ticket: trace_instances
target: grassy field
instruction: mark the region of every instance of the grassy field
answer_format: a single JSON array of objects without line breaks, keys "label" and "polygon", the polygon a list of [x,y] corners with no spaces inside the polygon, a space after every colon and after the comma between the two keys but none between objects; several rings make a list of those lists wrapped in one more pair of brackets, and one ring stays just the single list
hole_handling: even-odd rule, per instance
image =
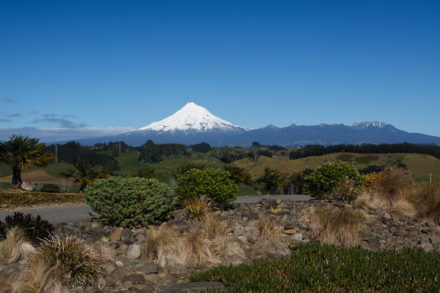
[{"label": "grassy field", "polygon": [[362,169],[370,165],[381,165],[388,167],[395,165],[399,161],[406,165],[412,173],[414,178],[418,180],[426,180],[431,172],[434,179],[440,180],[440,160],[430,155],[414,154],[367,154],[345,153],[336,153],[320,156],[315,156],[293,160],[289,160],[284,157],[260,157],[257,162],[247,159],[238,160],[232,164],[249,170],[253,178],[263,175],[265,167],[277,170],[288,175],[301,171],[307,168],[315,169],[324,163],[339,160],[345,161],[354,164],[357,168]]},{"label": "grassy field", "polygon": [[[440,160],[430,155],[412,154],[367,154],[345,153],[337,153],[321,156],[314,156],[290,161],[287,155],[280,155],[270,158],[261,155],[257,162],[247,158],[231,163],[234,165],[247,169],[255,180],[264,173],[264,168],[269,168],[277,170],[287,175],[290,175],[308,168],[314,169],[326,162],[338,160],[349,162],[353,164],[360,169],[364,168],[370,165],[381,165],[388,167],[395,165],[399,162],[405,164],[412,173],[414,178],[419,181],[429,179],[429,174],[432,173],[432,179],[436,181],[440,181]],[[164,157],[162,162],[151,164],[138,161],[136,153],[125,153],[116,157],[120,170],[115,172],[116,175],[127,176],[135,176],[140,168],[144,167],[154,169],[159,180],[171,185],[175,184],[172,174],[175,169],[184,163],[193,162],[201,163],[214,168],[222,168],[225,164],[207,154],[199,153],[193,153],[191,157]],[[72,164],[64,163],[55,163],[43,168],[33,168],[22,173],[23,180],[38,183],[50,183],[64,186],[72,184],[72,182],[66,183],[64,179],[56,176],[59,172],[73,168]],[[6,184],[11,182],[11,171],[9,167],[0,163],[0,188],[6,188],[10,186]],[[256,194],[251,188],[246,186],[241,186],[239,195]]]}]

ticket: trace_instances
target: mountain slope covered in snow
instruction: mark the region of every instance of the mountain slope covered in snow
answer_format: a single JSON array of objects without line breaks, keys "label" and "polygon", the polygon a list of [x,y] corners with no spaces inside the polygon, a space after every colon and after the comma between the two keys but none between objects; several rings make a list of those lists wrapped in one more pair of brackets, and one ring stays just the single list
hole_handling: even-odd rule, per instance
[{"label": "mountain slope covered in snow", "polygon": [[139,131],[175,132],[178,131],[195,131],[199,132],[218,131],[226,131],[228,132],[240,130],[247,130],[247,129],[224,120],[214,115],[204,107],[199,106],[192,102],[189,102],[182,108],[172,115],[162,120],[154,122],[145,127],[141,127]]}]

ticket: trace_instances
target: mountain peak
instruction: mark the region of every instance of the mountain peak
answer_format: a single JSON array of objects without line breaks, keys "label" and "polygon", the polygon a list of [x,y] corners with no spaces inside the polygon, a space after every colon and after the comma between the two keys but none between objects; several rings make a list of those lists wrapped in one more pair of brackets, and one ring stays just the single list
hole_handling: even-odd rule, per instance
[{"label": "mountain peak", "polygon": [[246,130],[248,129],[233,124],[214,115],[207,109],[192,102],[188,102],[179,110],[172,115],[162,120],[154,122],[146,126],[139,129],[140,130],[150,130],[163,132],[186,131],[195,131],[199,132],[216,131],[227,131]]},{"label": "mountain peak", "polygon": [[383,122],[373,121],[361,121],[363,122],[358,122],[353,124],[352,126],[356,128],[360,128],[363,129],[371,127],[378,128],[384,128],[385,126],[389,126],[389,124]]}]

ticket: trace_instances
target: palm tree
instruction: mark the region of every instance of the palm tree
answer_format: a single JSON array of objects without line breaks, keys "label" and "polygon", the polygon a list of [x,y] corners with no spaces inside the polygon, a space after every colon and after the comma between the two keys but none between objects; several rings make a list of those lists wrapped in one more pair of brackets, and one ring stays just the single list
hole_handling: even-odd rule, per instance
[{"label": "palm tree", "polygon": [[73,177],[75,178],[75,182],[80,184],[80,191],[82,191],[86,188],[88,184],[94,183],[94,180],[98,178],[108,178],[111,174],[106,170],[102,169],[102,167],[93,163],[87,163],[77,159],[74,164],[75,170]]},{"label": "palm tree", "polygon": [[12,171],[12,185],[16,187],[20,186],[22,183],[21,174],[22,170],[32,167],[33,165],[40,166],[45,166],[54,160],[53,154],[45,151],[45,144],[39,143],[39,139],[13,135],[10,137],[9,141],[4,142],[0,142],[0,161],[11,167]]}]

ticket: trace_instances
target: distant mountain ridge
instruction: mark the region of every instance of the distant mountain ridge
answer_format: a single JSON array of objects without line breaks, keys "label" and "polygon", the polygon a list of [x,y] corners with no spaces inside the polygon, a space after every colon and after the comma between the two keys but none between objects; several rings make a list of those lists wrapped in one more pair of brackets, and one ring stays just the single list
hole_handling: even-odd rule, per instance
[{"label": "distant mountain ridge", "polygon": [[327,145],[336,144],[359,144],[370,143],[374,144],[387,143],[400,143],[405,142],[417,144],[440,144],[440,137],[431,136],[423,134],[409,133],[398,129],[391,124],[375,121],[365,121],[356,123],[352,125],[336,124],[322,124],[311,126],[305,126],[293,124],[287,127],[281,128],[271,125],[258,129],[250,129],[230,123],[212,114],[206,109],[191,102],[172,115],[162,120],[136,130],[121,135],[84,140],[81,142],[90,144],[94,142],[117,141],[122,141],[132,145],[141,145],[150,139],[157,143],[179,143],[188,145],[206,142],[214,146],[228,145],[233,146],[248,146],[254,141],[268,145],[301,146],[313,144]]},{"label": "distant mountain ridge", "polygon": [[369,143],[373,144],[390,143],[435,144],[440,145],[440,137],[433,136],[417,133],[409,133],[399,129],[390,124],[376,121],[366,121],[355,123],[351,125],[322,123],[318,125],[307,126],[293,124],[282,128],[272,125],[257,129],[250,129],[231,123],[216,116],[203,107],[191,102],[170,116],[162,120],[154,122],[138,129],[128,128],[111,128],[102,130],[91,128],[57,129],[43,129],[29,128],[17,129],[12,133],[0,128],[0,138],[6,139],[10,134],[22,134],[41,138],[43,142],[51,143],[55,142],[60,143],[73,140],[90,145],[113,141],[121,141],[134,146],[143,144],[148,140],[152,140],[156,143],[178,143],[188,145],[206,142],[214,146],[248,146],[254,141],[267,145],[300,146],[315,144],[323,145],[342,144],[360,144]]}]

